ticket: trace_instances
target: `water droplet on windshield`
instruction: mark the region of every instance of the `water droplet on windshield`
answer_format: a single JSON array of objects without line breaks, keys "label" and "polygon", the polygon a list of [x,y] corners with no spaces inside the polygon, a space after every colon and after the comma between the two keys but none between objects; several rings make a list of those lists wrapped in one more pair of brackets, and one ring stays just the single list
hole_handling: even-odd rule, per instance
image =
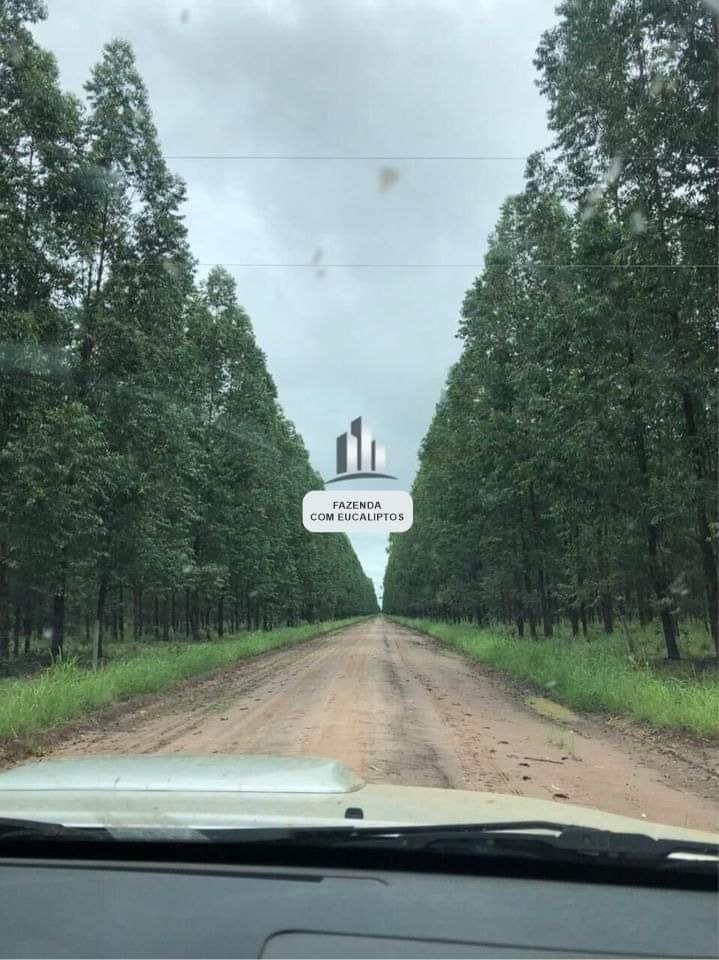
[{"label": "water droplet on windshield", "polygon": [[580,212],[580,218],[582,222],[585,222],[592,217],[596,206],[601,201],[603,194],[603,189],[600,187],[594,187],[589,193],[585,203]]},{"label": "water droplet on windshield", "polygon": [[646,232],[647,223],[647,219],[643,212],[639,210],[636,210],[632,212],[630,219],[630,224],[632,231],[636,234],[640,234]]},{"label": "water droplet on windshield", "polygon": [[7,47],[7,60],[14,66],[19,66],[22,62],[24,58],[24,51],[20,43],[14,42],[10,42]]},{"label": "water droplet on windshield", "polygon": [[621,157],[614,157],[605,172],[604,177],[605,183],[609,185],[615,183],[622,171],[623,165]]},{"label": "water droplet on windshield", "polygon": [[651,81],[649,89],[650,95],[654,97],[658,97],[664,89],[665,85],[665,80],[662,76],[657,76]]}]

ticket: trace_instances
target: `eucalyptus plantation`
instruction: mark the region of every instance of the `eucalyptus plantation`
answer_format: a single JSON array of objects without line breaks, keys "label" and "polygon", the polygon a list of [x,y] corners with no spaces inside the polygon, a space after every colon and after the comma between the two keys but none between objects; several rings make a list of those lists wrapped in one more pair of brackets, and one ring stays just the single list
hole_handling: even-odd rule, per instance
[{"label": "eucalyptus plantation", "polygon": [[106,44],[87,81],[83,103],[60,92],[54,57],[36,44],[28,26],[45,15],[40,0],[4,0],[0,5],[0,332],[0,657],[29,650],[33,636],[48,635],[53,656],[61,655],[66,634],[93,636],[98,657],[106,635],[204,640],[244,626],[252,629],[376,611],[374,591],[345,536],[313,537],[301,528],[300,504],[305,491],[321,486],[301,441],[279,406],[276,390],[230,275],[219,268],[199,279],[183,221],[184,185],[164,161],[145,88],[129,44],[119,39]]},{"label": "eucalyptus plantation", "polygon": [[718,102],[719,50],[716,15],[700,0],[681,5],[662,0],[583,0],[559,4],[559,24],[544,35],[537,52],[538,84],[549,101],[549,124],[556,137],[552,150],[529,158],[524,192],[505,201],[479,277],[465,297],[459,331],[464,346],[424,442],[415,487],[415,525],[410,533],[392,537],[383,601],[389,612],[514,623],[518,634],[550,636],[563,616],[578,634],[592,618],[611,633],[618,617],[660,622],[668,658],[678,658],[677,623],[682,616],[703,620],[717,645],[717,368],[719,216]]}]

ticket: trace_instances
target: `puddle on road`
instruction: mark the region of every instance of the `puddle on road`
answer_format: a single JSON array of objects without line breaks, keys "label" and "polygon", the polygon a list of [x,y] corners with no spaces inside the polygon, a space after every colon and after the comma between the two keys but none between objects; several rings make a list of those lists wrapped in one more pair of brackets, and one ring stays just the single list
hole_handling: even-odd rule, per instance
[{"label": "puddle on road", "polygon": [[578,722],[580,718],[574,713],[565,707],[555,702],[543,697],[526,698],[526,704],[541,715],[548,718],[559,722],[568,723],[573,723]]}]

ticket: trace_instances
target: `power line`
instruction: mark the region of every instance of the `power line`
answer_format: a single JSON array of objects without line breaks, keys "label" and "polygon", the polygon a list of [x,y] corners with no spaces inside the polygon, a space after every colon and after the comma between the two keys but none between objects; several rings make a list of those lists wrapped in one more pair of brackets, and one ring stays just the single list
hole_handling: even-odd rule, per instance
[{"label": "power line", "polygon": [[[222,160],[245,161],[388,161],[396,162],[413,161],[527,161],[530,155],[321,155],[317,154],[299,155],[289,155],[281,154],[271,155],[249,154],[226,155],[218,154],[183,154],[181,155],[165,155],[166,160]],[[630,156],[621,158],[622,163],[633,161],[648,161],[661,162],[666,158],[654,156]],[[719,155],[694,155],[689,158],[693,160],[706,159],[719,159]]]},{"label": "power line", "polygon": [[166,155],[165,160],[227,160],[250,161],[280,160],[299,161],[391,161],[395,162],[410,161],[521,161],[529,159],[525,156],[435,155],[431,156],[411,155],[393,156],[375,155],[215,155],[211,154],[203,155]]},{"label": "power line", "polygon": [[[245,268],[305,268],[319,271],[332,268],[341,269],[482,269],[486,267],[511,267],[519,265],[529,269],[539,268],[546,269],[629,269],[660,269],[681,270],[704,269],[719,270],[719,263],[683,264],[591,264],[563,263],[497,263],[489,264],[477,262],[448,263],[374,262],[341,263],[329,262],[266,262],[232,261],[195,261],[195,265],[203,267],[214,266]],[[133,264],[139,266],[151,264],[165,264],[170,269],[175,265],[171,257],[166,260],[141,260],[113,261],[114,265]],[[0,261],[0,266],[29,266],[48,265],[41,261]],[[71,265],[56,265],[61,267]]]},{"label": "power line", "polygon": [[[298,268],[302,267],[314,269],[337,268],[407,268],[411,269],[440,268],[481,268],[485,266],[517,266],[513,263],[499,264],[471,263],[321,263],[291,262],[285,263],[265,262],[198,262],[198,266],[215,266]],[[529,268],[539,267],[543,268],[606,269],[719,269],[719,264],[594,264],[531,263],[520,265]]]}]

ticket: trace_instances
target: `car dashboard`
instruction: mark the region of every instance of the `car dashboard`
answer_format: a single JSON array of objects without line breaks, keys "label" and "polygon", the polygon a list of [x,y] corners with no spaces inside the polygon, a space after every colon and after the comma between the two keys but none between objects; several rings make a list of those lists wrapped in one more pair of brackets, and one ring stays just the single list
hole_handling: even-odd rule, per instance
[{"label": "car dashboard", "polygon": [[596,957],[601,956],[716,957],[718,945],[716,892],[709,890],[494,875],[473,875],[388,869],[128,861],[66,860],[54,855],[50,859],[21,857],[0,859],[1,957],[260,957],[264,958],[383,957]]}]

